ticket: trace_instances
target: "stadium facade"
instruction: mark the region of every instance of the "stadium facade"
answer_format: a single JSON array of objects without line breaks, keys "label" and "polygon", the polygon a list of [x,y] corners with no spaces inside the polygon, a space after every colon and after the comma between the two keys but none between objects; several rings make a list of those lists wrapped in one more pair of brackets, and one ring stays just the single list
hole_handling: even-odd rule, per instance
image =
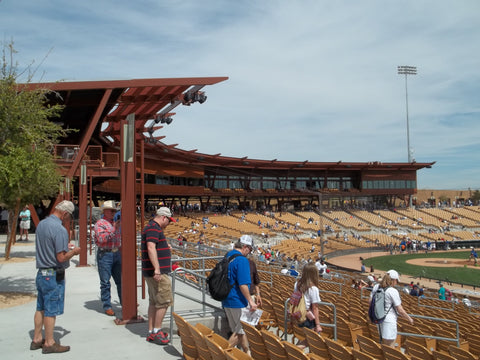
[{"label": "stadium facade", "polygon": [[59,167],[66,180],[65,187],[60,191],[58,199],[68,197],[75,198],[79,192],[78,186],[84,169],[88,190],[85,196],[95,200],[105,198],[119,198],[122,190],[122,144],[128,147],[127,120],[129,114],[134,136],[134,152],[135,184],[130,185],[128,191],[134,191],[137,201],[161,201],[168,205],[186,205],[194,202],[204,209],[214,206],[256,209],[260,207],[279,209],[320,206],[337,206],[347,203],[378,207],[393,206],[399,201],[404,201],[417,192],[417,170],[431,167],[434,163],[413,163],[285,161],[274,159],[257,159],[226,157],[220,153],[211,155],[179,149],[176,144],[168,145],[163,140],[161,128],[172,121],[176,106],[197,106],[207,100],[204,88],[229,79],[225,77],[183,78],[72,82],[29,84],[31,88],[40,87],[50,89],[49,103],[61,104],[65,107],[60,119],[56,119],[65,129],[75,129],[54,149]]}]

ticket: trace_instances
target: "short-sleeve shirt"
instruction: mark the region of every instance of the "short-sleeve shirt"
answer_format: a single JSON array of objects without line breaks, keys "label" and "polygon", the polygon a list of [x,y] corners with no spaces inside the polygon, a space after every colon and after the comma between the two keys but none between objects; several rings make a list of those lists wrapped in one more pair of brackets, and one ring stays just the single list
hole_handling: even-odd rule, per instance
[{"label": "short-sleeve shirt", "polygon": [[440,287],[439,291],[438,289],[439,299],[444,300],[446,299],[446,291],[444,287]]},{"label": "short-sleeve shirt", "polygon": [[[398,290],[393,287],[388,287],[385,291],[385,310],[389,310],[385,318],[384,322],[396,322],[398,317],[397,313],[395,309],[397,306],[401,305],[401,299]],[[370,297],[371,299],[377,290],[379,288],[379,284],[376,284],[372,290]]]},{"label": "short-sleeve shirt", "polygon": [[[247,307],[248,303],[247,299],[243,295],[240,290],[240,285],[246,285],[250,288],[251,283],[250,268],[250,264],[248,259],[244,256],[238,256],[230,262],[228,269],[228,274],[230,283],[233,287],[230,292],[226,299],[222,301],[222,306],[228,308],[242,308]],[[241,254],[238,250],[234,249],[227,253],[227,257],[237,253]]]},{"label": "short-sleeve shirt", "polygon": [[151,220],[144,229],[142,233],[141,247],[142,253],[142,272],[145,277],[154,277],[154,267],[149,257],[147,243],[151,242],[155,243],[160,270],[160,274],[167,274],[171,272],[171,251],[168,243],[165,237],[163,230],[158,223],[153,220]]},{"label": "short-sleeve shirt", "polygon": [[250,266],[250,270],[251,280],[252,282],[250,286],[250,294],[253,295],[255,294],[255,286],[258,286],[260,283],[260,277],[259,277],[257,269],[256,264],[252,259],[248,259],[249,261]]},{"label": "short-sleeve shirt", "polygon": [[56,255],[64,251],[68,253],[68,232],[62,224],[62,222],[56,215],[52,215],[39,222],[36,231],[36,266],[38,269],[47,268],[69,268],[69,261],[67,261],[62,263],[58,262]]},{"label": "short-sleeve shirt", "polygon": [[[310,309],[312,304],[318,303],[322,302],[321,301],[319,294],[319,290],[317,286],[312,286],[302,295],[304,296],[305,304],[306,309]],[[295,292],[297,289],[297,283],[295,283],[294,290]]]},{"label": "short-sleeve shirt", "polygon": [[27,208],[26,210],[22,210],[19,214],[19,216],[21,219],[21,221],[30,221],[31,214],[29,210]]}]

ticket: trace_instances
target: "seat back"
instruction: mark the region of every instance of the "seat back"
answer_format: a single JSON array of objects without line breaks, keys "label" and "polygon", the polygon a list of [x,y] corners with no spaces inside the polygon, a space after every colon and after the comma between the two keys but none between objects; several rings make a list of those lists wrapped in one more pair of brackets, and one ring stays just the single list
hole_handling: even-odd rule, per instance
[{"label": "seat back", "polygon": [[356,349],[352,349],[352,354],[354,359],[357,360],[375,360],[376,358],[368,354]]},{"label": "seat back", "polygon": [[331,339],[326,338],[325,342],[327,345],[330,356],[330,359],[335,360],[353,360],[353,356],[351,352],[345,347],[341,344]]},{"label": "seat back", "polygon": [[230,345],[228,341],[217,334],[213,333],[208,335],[204,337],[206,344],[211,354],[212,360],[226,360],[226,356],[224,350],[230,347]]},{"label": "seat back", "polygon": [[251,356],[237,348],[231,347],[224,351],[226,356],[227,360],[253,360],[253,358]]},{"label": "seat back", "polygon": [[304,328],[304,332],[309,349],[309,352],[317,355],[328,360],[329,356],[328,348],[323,337],[312,329]]},{"label": "seat back", "polygon": [[390,360],[409,360],[409,357],[396,348],[392,347],[382,344],[381,347],[384,354],[384,358]]},{"label": "seat back", "polygon": [[450,355],[440,351],[435,350],[431,352],[435,360],[456,360],[456,358]]},{"label": "seat back", "polygon": [[248,341],[251,354],[252,357],[257,360],[269,360],[267,350],[264,343],[263,338],[259,330],[258,330],[253,326],[249,324],[242,322],[242,326],[245,333]]},{"label": "seat back", "polygon": [[212,357],[209,349],[204,338],[204,336],[200,331],[199,329],[189,323],[188,324],[189,328],[196,345],[198,353],[198,358],[201,360],[212,360]]},{"label": "seat back", "polygon": [[288,360],[288,356],[282,343],[281,342],[280,338],[273,333],[267,330],[261,330],[261,332],[265,345],[270,360]]},{"label": "seat back", "polygon": [[175,321],[181,341],[181,344],[184,358],[187,360],[194,360],[198,358],[198,353],[194,339],[189,329],[188,324],[184,318],[177,314],[178,313],[172,312]]},{"label": "seat back", "polygon": [[383,352],[380,345],[373,340],[367,337],[362,335],[358,335],[357,338],[357,342],[359,346],[359,349],[364,353],[366,353],[371,356],[378,359],[383,359]]},{"label": "seat back", "polygon": [[415,358],[427,360],[434,360],[433,355],[429,349],[422,345],[417,342],[411,341],[409,338],[405,343],[404,345],[406,350],[405,352],[410,356]]},{"label": "seat back", "polygon": [[304,353],[302,349],[295,345],[287,341],[282,341],[282,343],[284,347],[287,354],[289,360],[309,360],[308,356]]},{"label": "seat back", "polygon": [[455,346],[450,344],[449,349],[449,353],[454,357],[460,360],[478,360],[478,357],[466,350]]}]

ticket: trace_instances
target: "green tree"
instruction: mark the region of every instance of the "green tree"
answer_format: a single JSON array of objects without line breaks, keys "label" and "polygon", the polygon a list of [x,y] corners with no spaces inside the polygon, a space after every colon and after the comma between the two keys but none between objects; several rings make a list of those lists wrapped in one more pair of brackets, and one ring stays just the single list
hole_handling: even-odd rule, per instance
[{"label": "green tree", "polygon": [[479,204],[480,202],[480,192],[479,190],[475,190],[473,194],[472,195],[471,200],[472,200],[474,204]]},{"label": "green tree", "polygon": [[[0,80],[0,203],[9,210],[9,239],[6,246],[5,258],[8,259],[11,245],[15,238],[16,221],[20,208],[27,204],[38,204],[41,200],[54,196],[58,191],[61,177],[57,170],[52,151],[54,146],[66,133],[61,127],[50,120],[60,116],[63,107],[59,105],[49,105],[48,96],[51,92],[46,89],[32,87],[32,79],[35,74],[30,64],[24,72],[20,73],[18,65],[14,60],[16,52],[12,42],[3,47]],[[17,82],[21,76],[26,78],[23,84]]]}]

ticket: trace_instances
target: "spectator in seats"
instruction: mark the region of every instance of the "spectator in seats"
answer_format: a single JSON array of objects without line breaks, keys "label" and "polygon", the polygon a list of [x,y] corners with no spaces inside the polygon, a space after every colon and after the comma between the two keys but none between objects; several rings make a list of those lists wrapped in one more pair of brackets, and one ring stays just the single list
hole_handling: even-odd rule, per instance
[{"label": "spectator in seats", "polygon": [[446,300],[446,290],[443,285],[443,284],[440,283],[439,286],[440,286],[438,291],[438,295],[440,300]]},{"label": "spectator in seats", "polygon": [[300,274],[295,270],[295,265],[292,265],[289,271],[289,274],[292,276],[296,277]]},{"label": "spectator in seats", "polygon": [[408,322],[413,326],[413,320],[406,312],[402,306],[399,292],[395,287],[400,281],[398,272],[394,270],[389,270],[383,277],[381,283],[375,285],[370,296],[370,303],[376,291],[381,287],[385,290],[385,307],[388,311],[383,323],[379,324],[379,333],[382,340],[382,344],[392,347],[395,347],[395,343],[397,336],[397,322],[398,316],[401,316],[408,320]]},{"label": "spectator in seats", "polygon": [[413,296],[419,296],[419,292],[418,287],[417,285],[413,285],[412,289],[410,291],[410,295]]},{"label": "spectator in seats", "polygon": [[318,267],[319,273],[319,275],[323,277],[325,274],[327,270],[327,265],[323,259],[321,259],[320,262],[320,266]]},{"label": "spectator in seats", "polygon": [[282,274],[287,275],[289,272],[287,268],[287,266],[285,263],[282,267],[281,272]]},{"label": "spectator in seats", "polygon": [[369,288],[373,288],[375,286],[376,282],[374,276],[370,275],[368,276],[367,277],[367,285]]},{"label": "spectator in seats", "polygon": [[462,302],[466,307],[470,308],[472,305],[470,300],[467,295],[464,295],[463,300],[462,298]]},{"label": "spectator in seats", "polygon": [[[321,301],[319,293],[319,279],[318,270],[314,263],[310,263],[305,265],[302,271],[302,275],[295,284],[294,291],[299,290],[303,295],[307,312],[307,318],[303,323],[299,324],[299,327],[306,327],[320,333],[322,330],[320,323],[318,309],[318,305]],[[299,345],[303,345],[300,342]]]}]

